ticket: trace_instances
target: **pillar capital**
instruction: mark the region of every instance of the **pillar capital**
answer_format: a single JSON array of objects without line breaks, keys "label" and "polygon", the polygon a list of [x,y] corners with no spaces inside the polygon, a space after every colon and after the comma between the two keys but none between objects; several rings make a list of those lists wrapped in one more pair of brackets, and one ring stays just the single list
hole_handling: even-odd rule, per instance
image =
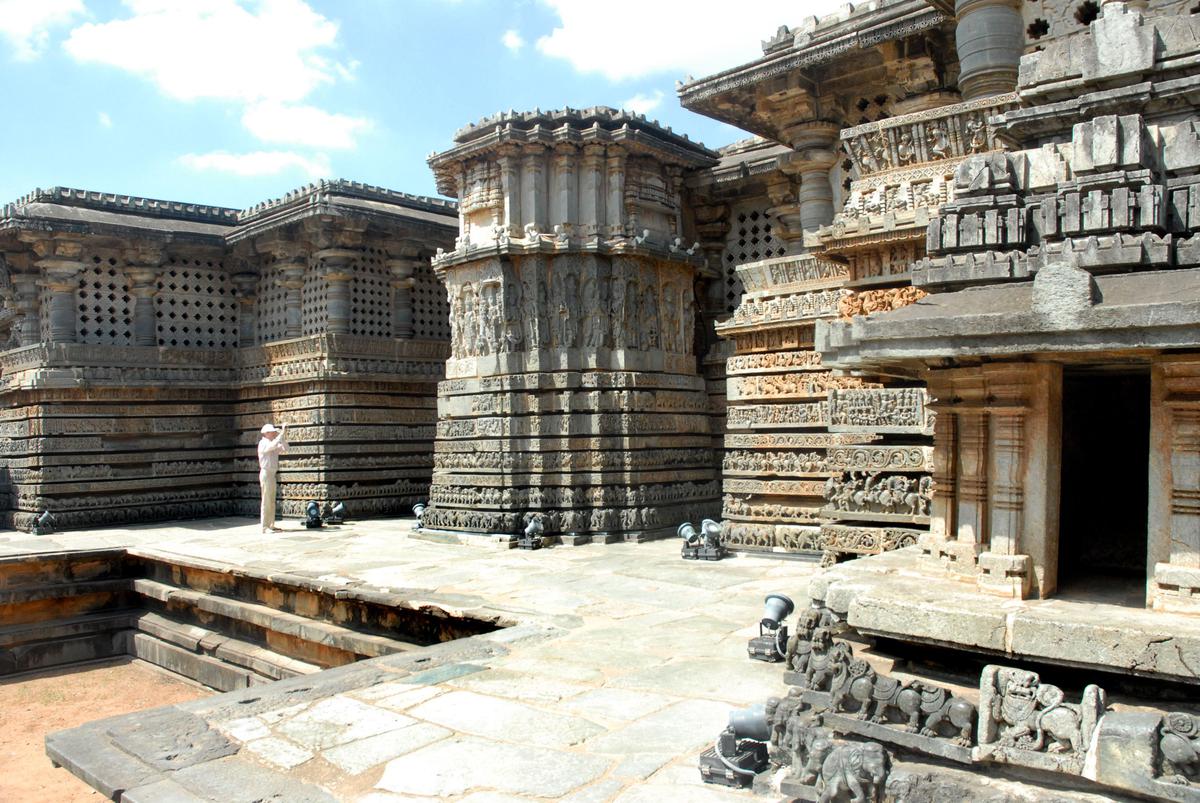
[{"label": "pillar capital", "polygon": [[75,290],[77,286],[77,276],[86,267],[86,263],[75,259],[55,256],[38,260],[35,264],[42,272],[41,285],[49,289],[53,292],[58,291]]},{"label": "pillar capital", "polygon": [[955,34],[957,51],[960,61],[959,89],[964,101],[993,96],[1016,91],[1019,63],[1024,50],[1024,26],[1020,0],[955,0],[955,13],[958,22]]}]

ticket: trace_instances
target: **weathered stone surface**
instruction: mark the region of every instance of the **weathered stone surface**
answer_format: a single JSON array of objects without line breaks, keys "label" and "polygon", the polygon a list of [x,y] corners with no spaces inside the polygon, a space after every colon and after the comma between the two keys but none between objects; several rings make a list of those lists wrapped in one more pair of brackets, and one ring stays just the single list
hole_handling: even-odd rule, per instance
[{"label": "weathered stone surface", "polygon": [[456,731],[494,738],[505,738],[520,734],[521,740],[544,747],[565,747],[579,743],[603,729],[586,719],[548,713],[519,703],[465,691],[455,691],[440,696],[409,710],[409,715],[445,726]]},{"label": "weathered stone surface", "polygon": [[588,751],[603,754],[630,754],[660,752],[679,749],[680,745],[699,747],[712,740],[728,722],[729,705],[701,700],[689,700],[672,705],[624,727],[589,740],[584,744]]},{"label": "weathered stone surface", "polygon": [[172,777],[174,781],[202,799],[227,801],[231,803],[254,803],[265,800],[285,800],[300,803],[334,803],[337,798],[319,787],[235,757],[230,757],[204,765],[188,767],[174,773]]},{"label": "weathered stone surface", "polygon": [[213,761],[221,757],[235,754],[238,749],[235,744],[208,725],[203,719],[175,708],[165,708],[146,713],[134,719],[117,722],[107,728],[106,734],[115,745],[160,771],[176,770]]},{"label": "weathered stone surface", "polygon": [[398,793],[437,796],[454,796],[476,789],[493,789],[503,792],[549,798],[559,798],[597,778],[609,768],[609,761],[601,757],[543,749],[532,750],[523,746],[493,742],[469,737],[460,737],[432,745],[389,762],[377,788]]},{"label": "weathered stone surface", "polygon": [[336,696],[316,703],[302,713],[277,725],[276,730],[299,744],[312,749],[323,749],[352,742],[382,733],[401,729],[414,723],[412,718],[359,702],[348,697]]},{"label": "weathered stone surface", "polygon": [[451,735],[451,731],[425,723],[416,723],[396,730],[392,730],[322,751],[323,758],[351,775],[356,775],[396,757],[406,754]]}]

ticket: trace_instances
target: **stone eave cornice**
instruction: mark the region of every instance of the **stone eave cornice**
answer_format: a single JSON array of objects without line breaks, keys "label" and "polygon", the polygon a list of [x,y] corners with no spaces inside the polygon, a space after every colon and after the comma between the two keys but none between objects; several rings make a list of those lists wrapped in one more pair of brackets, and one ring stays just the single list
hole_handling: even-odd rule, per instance
[{"label": "stone eave cornice", "polygon": [[702,188],[714,185],[729,185],[759,176],[775,173],[779,168],[779,157],[792,152],[790,148],[768,140],[759,140],[752,146],[720,151],[720,160],[715,166],[690,173],[686,184],[692,188]]},{"label": "stone eave cornice", "polygon": [[668,126],[664,126],[657,121],[648,119],[645,115],[605,106],[595,106],[584,109],[565,108],[556,110],[518,112],[511,110],[483,118],[479,122],[467,125],[455,132],[453,140],[456,145],[463,145],[486,136],[499,127],[517,130],[528,130],[536,128],[555,130],[565,127],[581,129],[596,127],[612,131],[627,127],[643,131],[646,135],[665,142],[670,142],[683,149],[701,151],[711,156],[717,155],[698,142],[694,142],[685,134],[677,134]]},{"label": "stone eave cornice", "polygon": [[266,210],[230,232],[224,240],[231,245],[313,218],[325,217],[362,220],[386,230],[400,231],[406,234],[417,234],[423,231],[431,236],[449,239],[458,227],[457,215],[396,206],[388,203],[338,195],[310,195],[304,201]]},{"label": "stone eave cornice", "polygon": [[577,127],[568,122],[554,128],[537,125],[527,129],[515,127],[510,123],[498,123],[489,131],[440,153],[433,154],[427,162],[438,178],[438,191],[449,194],[455,193],[452,172],[454,166],[463,161],[486,153],[493,152],[505,145],[523,146],[540,145],[549,148],[562,144],[585,145],[591,144],[622,145],[632,153],[648,155],[685,168],[702,168],[717,164],[719,155],[703,146],[673,135],[665,139],[658,131],[624,123],[619,128],[607,129],[596,124],[589,127]]},{"label": "stone eave cornice", "polygon": [[684,108],[765,136],[773,135],[757,122],[752,111],[744,114],[741,104],[716,104],[715,99],[795,71],[819,65],[829,65],[842,56],[945,23],[954,18],[925,0],[899,0],[858,13],[830,15],[817,22],[811,32],[799,31],[797,38],[804,42],[769,52],[759,59],[704,78],[689,81],[678,86],[677,93],[681,104]]},{"label": "stone eave cornice", "polygon": [[690,255],[681,250],[671,251],[668,247],[646,243],[637,244],[632,240],[613,242],[602,241],[560,243],[546,236],[533,242],[514,240],[504,243],[488,244],[457,251],[443,252],[431,261],[436,276],[444,276],[446,269],[485,258],[542,255],[594,254],[620,256],[638,256],[657,260],[689,265],[703,275],[716,276],[717,272],[708,268],[706,258],[701,251]]},{"label": "stone eave cornice", "polygon": [[782,329],[792,329],[805,326],[812,327],[819,321],[833,319],[834,315],[822,316],[783,318],[755,322],[728,320],[715,323],[713,328],[721,338],[728,338],[744,334]]},{"label": "stone eave cornice", "polygon": [[209,223],[231,226],[235,224],[238,210],[227,208],[100,192],[58,186],[48,189],[38,188],[13,202],[5,204],[0,215],[3,219],[23,216],[25,208],[37,204],[49,204],[115,212],[146,217]]},{"label": "stone eave cornice", "polygon": [[458,205],[452,200],[411,194],[342,179],[330,179],[315,182],[287,193],[278,198],[263,202],[237,213],[237,223],[242,224],[252,223],[263,217],[275,214],[283,210],[299,208],[309,204],[318,204],[340,196],[378,202],[391,206],[445,215],[457,227]]},{"label": "stone eave cornice", "polygon": [[140,239],[221,247],[261,234],[267,230],[317,216],[366,218],[386,228],[422,231],[434,236],[448,236],[458,228],[456,201],[414,195],[344,180],[320,181],[243,211],[59,187],[35,191],[3,207],[0,231],[37,231]]}]

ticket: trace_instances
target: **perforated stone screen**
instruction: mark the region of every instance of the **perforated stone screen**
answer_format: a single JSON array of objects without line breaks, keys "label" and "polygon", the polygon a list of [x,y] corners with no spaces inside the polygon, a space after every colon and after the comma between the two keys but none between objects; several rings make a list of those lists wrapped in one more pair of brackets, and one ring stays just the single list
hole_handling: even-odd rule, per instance
[{"label": "perforated stone screen", "polygon": [[320,266],[317,260],[312,259],[305,274],[302,292],[302,334],[306,336],[320,334],[326,331],[327,319],[327,295],[328,285],[326,281],[320,274]]},{"label": "perforated stone screen", "polygon": [[414,270],[414,286],[412,290],[414,337],[418,339],[448,340],[450,336],[449,321],[449,307],[446,296],[445,286],[434,276],[431,266],[426,263]]},{"label": "perforated stone screen", "polygon": [[286,333],[286,290],[278,285],[277,280],[279,273],[276,266],[269,262],[264,262],[257,287],[257,304],[256,340],[260,344],[283,339]]},{"label": "perforated stone screen", "polygon": [[352,312],[351,333],[358,335],[376,337],[392,337],[392,326],[390,273],[385,262],[387,254],[377,249],[368,249],[357,265],[351,287]]},{"label": "perforated stone screen", "polygon": [[[89,344],[128,345],[132,342],[132,323],[133,299],[129,292],[128,280],[115,259],[103,259],[94,256],[91,265],[80,272],[77,296],[76,334],[78,342]],[[42,314],[42,339],[49,339],[49,315]],[[43,289],[42,310],[48,310],[48,292]]]},{"label": "perforated stone screen", "polygon": [[195,260],[189,261],[172,259],[161,270],[155,301],[158,345],[162,346],[196,348],[226,348],[236,346],[238,338],[237,307],[228,276],[219,262]]},{"label": "perforated stone screen", "polygon": [[744,289],[736,274],[736,267],[742,264],[785,255],[785,249],[781,241],[777,240],[773,234],[773,219],[768,213],[764,203],[759,205],[738,205],[732,212],[732,222],[723,257],[726,311],[733,312],[740,300]]},{"label": "perforated stone screen", "polygon": [[[1047,40],[1059,38],[1085,29],[1100,12],[1101,0],[1024,0],[1021,9],[1025,24],[1026,51],[1040,50]],[[1186,15],[1200,8],[1197,0],[1150,0],[1148,12],[1149,16],[1169,16]]]}]

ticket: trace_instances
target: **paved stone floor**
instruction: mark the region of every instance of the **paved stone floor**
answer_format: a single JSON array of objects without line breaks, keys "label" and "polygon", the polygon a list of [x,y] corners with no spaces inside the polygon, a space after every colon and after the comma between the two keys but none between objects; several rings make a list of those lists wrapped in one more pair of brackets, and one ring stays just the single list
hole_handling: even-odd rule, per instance
[{"label": "paved stone floor", "polygon": [[[430,657],[392,656],[163,709],[164,727],[175,717],[198,718],[228,737],[233,746],[193,754],[189,766],[150,759],[131,775],[125,800],[259,799],[267,791],[292,800],[455,800],[475,803],[548,799],[571,801],[711,801],[746,799],[752,795],[700,783],[696,756],[723,729],[729,711],[781,692],[781,667],[748,660],[744,644],[756,632],[764,595],[778,590],[802,600],[816,564],[744,557],[712,563],[682,562],[677,541],[509,551],[434,543],[413,536],[411,520],[369,521],[321,531],[294,529],[265,540],[246,519],[225,519],[44,536],[0,535],[0,554],[116,545],[271,571],[305,572],[338,582],[364,584],[460,607],[497,613],[514,623],[509,629],[421,651]],[[107,726],[104,737],[142,726],[131,721]],[[102,732],[82,730],[71,737],[91,741]]]}]

